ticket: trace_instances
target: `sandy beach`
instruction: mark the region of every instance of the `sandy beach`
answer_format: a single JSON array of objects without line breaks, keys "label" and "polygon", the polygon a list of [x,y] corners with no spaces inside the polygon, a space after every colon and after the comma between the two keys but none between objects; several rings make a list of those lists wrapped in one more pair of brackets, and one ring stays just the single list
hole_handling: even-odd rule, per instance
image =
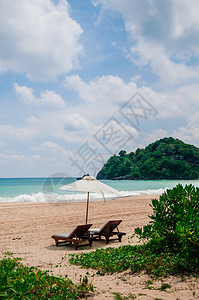
[{"label": "sandy beach", "polygon": [[[131,275],[129,270],[111,275],[100,276],[96,274],[96,270],[81,269],[79,266],[73,266],[69,264],[67,260],[68,254],[92,251],[96,248],[114,247],[129,244],[129,237],[134,233],[134,228],[142,226],[149,222],[148,216],[153,211],[149,204],[152,198],[157,198],[157,195],[141,195],[106,201],[106,203],[102,202],[91,202],[89,206],[89,223],[92,223],[95,228],[100,227],[109,220],[118,219],[122,219],[120,226],[120,230],[126,232],[126,236],[124,236],[121,243],[117,242],[112,242],[107,246],[103,241],[93,243],[93,247],[83,247],[76,251],[71,245],[56,247],[54,241],[51,237],[54,233],[69,232],[77,225],[85,223],[85,219],[86,203],[16,203],[0,203],[0,235],[1,241],[0,245],[1,257],[8,251],[14,253],[13,256],[21,257],[23,263],[29,266],[35,266],[45,270],[51,270],[54,275],[68,274],[69,278],[75,283],[79,282],[80,275],[85,275],[89,271],[89,280],[92,281],[95,288],[95,296],[91,299],[114,299],[114,293],[120,293],[122,297],[128,296],[132,294],[136,295],[136,299],[174,299],[176,300],[199,299],[199,280],[193,276],[177,277],[171,277],[153,282],[153,289],[147,289],[146,283],[150,276],[143,274],[137,274]],[[164,291],[157,290],[163,282],[171,284],[171,288]],[[130,240],[134,244],[137,240]],[[66,259],[62,260],[65,255]]]}]

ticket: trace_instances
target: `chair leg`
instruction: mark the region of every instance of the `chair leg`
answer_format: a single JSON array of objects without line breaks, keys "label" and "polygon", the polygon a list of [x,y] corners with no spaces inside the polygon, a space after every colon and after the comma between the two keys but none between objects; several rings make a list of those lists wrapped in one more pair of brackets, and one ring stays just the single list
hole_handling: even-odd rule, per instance
[{"label": "chair leg", "polygon": [[122,235],[119,234],[118,237],[120,243],[122,238]]},{"label": "chair leg", "polygon": [[109,242],[109,236],[107,236],[105,237],[106,241],[106,244],[110,243]]},{"label": "chair leg", "polygon": [[74,247],[76,251],[78,248],[78,242],[74,241],[73,244],[74,242]]},{"label": "chair leg", "polygon": [[89,246],[92,247],[93,240],[91,239],[89,239]]}]

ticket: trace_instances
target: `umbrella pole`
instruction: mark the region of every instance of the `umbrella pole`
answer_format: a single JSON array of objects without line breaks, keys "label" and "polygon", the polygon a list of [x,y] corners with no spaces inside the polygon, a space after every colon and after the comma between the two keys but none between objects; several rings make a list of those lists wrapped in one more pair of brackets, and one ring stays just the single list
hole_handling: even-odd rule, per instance
[{"label": "umbrella pole", "polygon": [[87,223],[88,217],[88,213],[89,199],[89,191],[88,193],[87,199],[87,203],[86,216],[86,225]]}]

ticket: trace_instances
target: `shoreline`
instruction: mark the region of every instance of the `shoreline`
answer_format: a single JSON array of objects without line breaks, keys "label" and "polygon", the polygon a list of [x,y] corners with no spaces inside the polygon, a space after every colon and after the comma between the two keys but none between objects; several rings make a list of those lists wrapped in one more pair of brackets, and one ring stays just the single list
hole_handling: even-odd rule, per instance
[{"label": "shoreline", "polygon": [[[56,203],[83,203],[87,201],[87,193],[84,194],[85,198],[75,198],[78,194],[78,196],[82,196],[81,192],[75,195],[67,195],[51,194],[47,194],[40,192],[38,193],[29,195],[27,194],[23,194],[16,196],[12,197],[14,198],[7,197],[4,199],[14,199],[20,197],[28,198],[32,198],[38,195],[44,195],[45,200],[41,201],[33,200],[20,200],[18,201],[16,200],[0,201],[0,205],[4,203],[42,203],[47,203],[51,204]],[[104,202],[108,201],[113,200],[123,199],[131,197],[147,196],[154,197],[159,197],[162,193],[161,194],[159,190],[157,190],[157,194],[154,190],[152,190],[153,192],[152,193],[144,191],[138,191],[134,195],[132,190],[132,194],[121,195],[111,196],[107,196],[107,195],[103,198],[102,196],[98,197],[94,197],[92,196],[96,194],[94,193],[90,193],[90,197],[89,202]],[[70,197],[67,199],[59,199],[63,196],[64,197]],[[3,198],[4,197],[0,197],[2,200]]]},{"label": "shoreline", "polygon": [[[169,293],[166,291],[152,290],[146,289],[146,282],[151,278],[144,273],[131,275],[129,271],[102,276],[96,274],[97,270],[87,269],[83,269],[79,266],[70,265],[68,261],[69,254],[90,252],[96,249],[103,249],[109,247],[117,247],[130,244],[134,245],[137,241],[135,237],[131,239],[133,233],[135,228],[148,224],[149,220],[149,216],[152,212],[150,205],[152,198],[158,198],[158,195],[138,195],[106,201],[91,201],[89,205],[89,210],[88,223],[93,224],[91,228],[96,227],[100,228],[109,220],[118,219],[122,219],[119,229],[127,234],[122,239],[122,243],[116,242],[111,242],[107,245],[102,241],[93,242],[93,247],[83,247],[75,251],[72,245],[56,247],[54,241],[51,237],[54,233],[68,232],[72,231],[76,226],[85,223],[86,207],[86,202],[56,203],[26,203],[18,202],[12,203],[8,202],[0,203],[0,237],[1,241],[0,248],[0,256],[3,257],[5,252],[13,253],[13,257],[21,257],[23,265],[34,266],[44,270],[49,270],[53,275],[58,276],[67,274],[74,283],[79,283],[80,275],[84,276],[88,276],[89,282],[93,281],[95,292],[94,300],[114,299],[114,292],[120,293],[124,297],[130,294],[146,294],[142,296],[137,296],[137,299],[152,299],[156,298],[167,299],[178,299],[183,300],[192,299],[193,293],[193,288],[199,296],[199,286],[193,276],[186,278],[186,281],[182,281],[179,277],[171,277],[163,280],[172,286]],[[161,285],[160,280],[156,282],[157,286]]]},{"label": "shoreline", "polygon": [[[0,201],[0,207],[1,205],[1,204],[10,203],[16,204],[20,203],[29,204],[45,204],[62,203],[83,203],[87,201],[87,195],[85,199],[81,199],[73,200],[74,199],[68,200],[57,200],[53,202],[54,201],[45,201],[41,202],[37,201]],[[105,202],[111,200],[121,200],[127,198],[143,196],[156,197],[158,197],[162,194],[158,193],[150,194],[144,193],[140,193],[142,194],[137,194],[133,195],[133,194],[121,196],[104,198],[91,198],[90,197],[89,202]]]}]

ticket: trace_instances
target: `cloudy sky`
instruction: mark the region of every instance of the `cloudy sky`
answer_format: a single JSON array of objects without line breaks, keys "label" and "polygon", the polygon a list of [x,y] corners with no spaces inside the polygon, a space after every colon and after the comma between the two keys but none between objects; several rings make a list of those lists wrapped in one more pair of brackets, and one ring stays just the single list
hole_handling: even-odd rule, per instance
[{"label": "cloudy sky", "polygon": [[199,0],[193,0],[80,0],[8,0],[0,0],[0,177],[40,177],[61,175],[78,176],[85,173],[96,174],[109,156],[123,149],[129,152],[166,136],[172,136],[199,147]]}]

